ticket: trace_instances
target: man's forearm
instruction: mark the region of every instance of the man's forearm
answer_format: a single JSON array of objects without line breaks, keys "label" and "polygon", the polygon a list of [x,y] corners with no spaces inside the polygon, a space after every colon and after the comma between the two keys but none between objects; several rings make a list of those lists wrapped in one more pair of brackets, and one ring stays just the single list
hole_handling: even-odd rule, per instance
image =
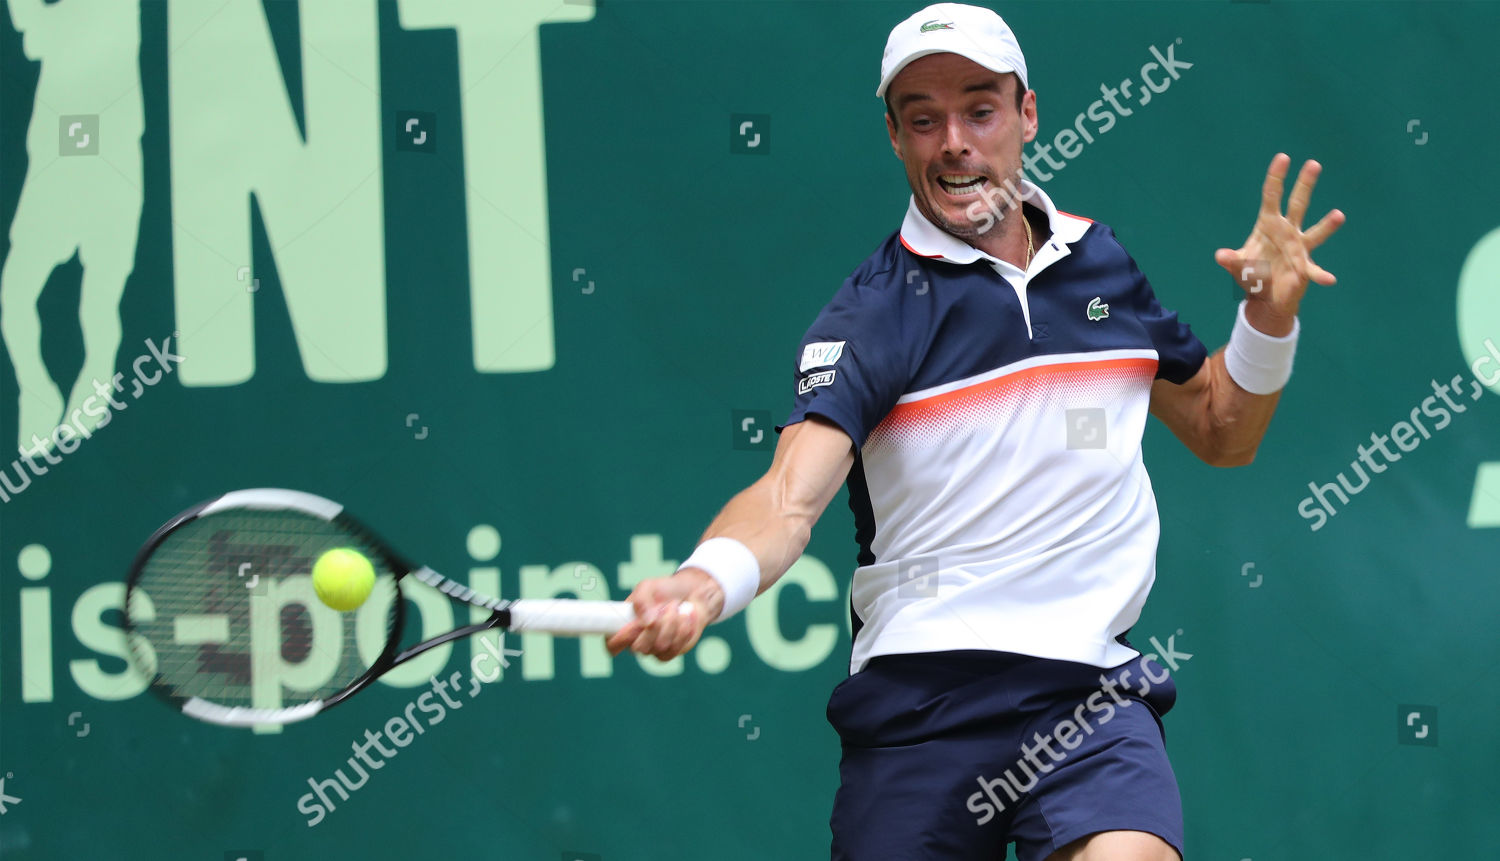
[{"label": "man's forearm", "polygon": [[1248,302],[1243,318],[1238,320],[1229,344],[1209,357],[1191,379],[1179,385],[1159,379],[1153,387],[1151,409],[1189,449],[1209,465],[1224,467],[1242,466],[1251,463],[1275,412],[1281,389],[1288,380],[1298,327],[1295,316],[1264,315]]},{"label": "man's forearm", "polygon": [[1266,395],[1252,394],[1236,383],[1227,371],[1224,349],[1220,349],[1209,360],[1210,383],[1203,396],[1206,400],[1204,411],[1206,425],[1204,438],[1209,441],[1210,452],[1198,452],[1204,460],[1218,466],[1242,466],[1251,462],[1267,430],[1280,398],[1280,391]]},{"label": "man's forearm", "polygon": [[815,415],[786,427],[779,441],[771,468],[759,480],[732,498],[712,521],[697,548],[677,573],[678,588],[690,588],[694,599],[710,610],[710,620],[724,619],[747,606],[755,597],[777,581],[804,552],[813,526],[848,475],[854,459],[852,440],[838,425]]},{"label": "man's forearm", "polygon": [[699,543],[717,537],[726,537],[741,542],[755,557],[760,567],[760,584],[757,595],[774,584],[803,553],[810,538],[812,526],[821,510],[814,511],[808,506],[798,506],[787,488],[776,486],[777,480],[771,476],[766,476],[732,498],[709,525]]}]

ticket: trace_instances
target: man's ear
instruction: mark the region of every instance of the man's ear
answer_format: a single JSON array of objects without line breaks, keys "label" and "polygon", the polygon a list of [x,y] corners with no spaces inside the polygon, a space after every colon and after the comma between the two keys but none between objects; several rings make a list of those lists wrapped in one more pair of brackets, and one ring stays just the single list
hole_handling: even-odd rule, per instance
[{"label": "man's ear", "polygon": [[1023,121],[1023,142],[1030,142],[1036,138],[1039,126],[1036,104],[1036,95],[1034,90],[1028,90],[1024,96],[1021,108],[1021,114]]},{"label": "man's ear", "polygon": [[897,129],[892,119],[891,115],[888,110],[884,115],[891,144],[894,153],[896,157],[904,162],[899,142],[899,138]]}]

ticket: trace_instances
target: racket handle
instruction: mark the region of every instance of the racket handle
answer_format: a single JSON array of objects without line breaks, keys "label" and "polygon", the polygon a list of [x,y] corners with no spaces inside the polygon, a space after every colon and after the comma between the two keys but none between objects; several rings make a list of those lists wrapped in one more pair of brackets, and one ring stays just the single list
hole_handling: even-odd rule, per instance
[{"label": "racket handle", "polygon": [[568,636],[590,634],[614,634],[634,618],[633,608],[628,602],[561,599],[521,599],[509,604],[510,623],[507,627],[511,631],[533,631]]}]

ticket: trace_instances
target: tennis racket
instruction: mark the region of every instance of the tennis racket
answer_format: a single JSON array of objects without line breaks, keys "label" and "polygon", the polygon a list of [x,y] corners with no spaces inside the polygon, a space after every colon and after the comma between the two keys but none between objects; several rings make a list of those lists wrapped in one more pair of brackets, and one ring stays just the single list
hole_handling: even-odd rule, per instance
[{"label": "tennis racket", "polygon": [[[414,566],[330,499],[282,488],[232,491],[186,510],[158,529],[137,554],[127,580],[123,625],[133,660],[151,680],[151,688],[184,714],[203,721],[230,726],[278,725],[304,720],[347,700],[390,670],[442,644],[490,629],[572,635],[615,633],[634,617],[626,602],[554,599],[505,601],[483,595],[424,566]],[[338,547],[354,548],[370,560],[377,575],[373,592],[357,610],[341,614],[321,603],[311,583],[311,566],[325,551]],[[401,649],[406,610],[403,593],[415,580],[460,602],[492,611],[488,618]]]}]

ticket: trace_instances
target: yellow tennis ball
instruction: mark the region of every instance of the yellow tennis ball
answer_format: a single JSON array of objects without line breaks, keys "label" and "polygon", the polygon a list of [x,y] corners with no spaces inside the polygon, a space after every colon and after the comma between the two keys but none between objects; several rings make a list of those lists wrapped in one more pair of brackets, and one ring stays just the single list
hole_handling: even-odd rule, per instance
[{"label": "yellow tennis ball", "polygon": [[369,559],[353,548],[342,547],[328,550],[317,559],[312,569],[312,580],[317,595],[325,605],[342,612],[355,610],[365,602],[373,590],[376,577],[374,569]]}]

